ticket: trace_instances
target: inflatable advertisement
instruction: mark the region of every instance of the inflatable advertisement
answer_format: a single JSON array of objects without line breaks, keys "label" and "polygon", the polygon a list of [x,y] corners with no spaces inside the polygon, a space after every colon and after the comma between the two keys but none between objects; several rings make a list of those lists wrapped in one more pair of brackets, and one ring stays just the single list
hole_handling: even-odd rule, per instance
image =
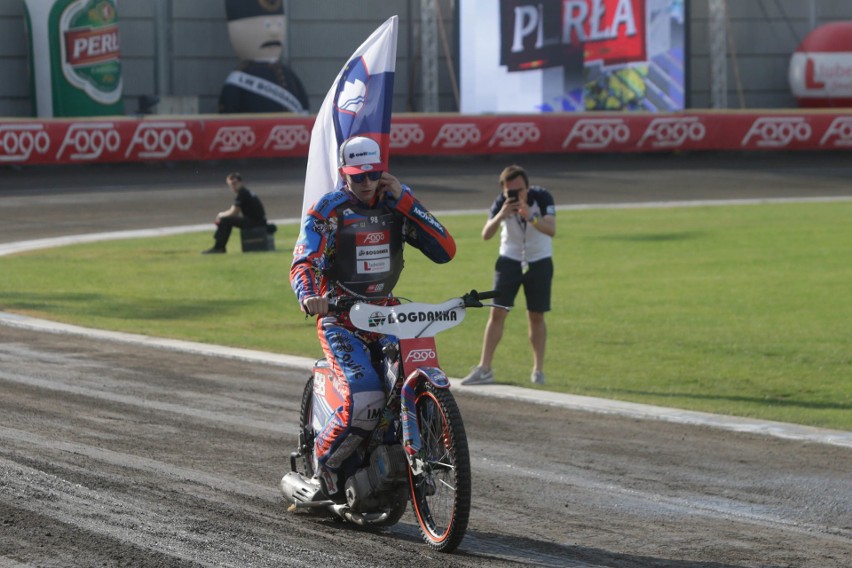
[{"label": "inflatable advertisement", "polygon": [[25,0],[25,12],[29,44],[31,79],[31,91],[33,95],[34,114],[39,117],[69,117],[123,115],[121,60],[117,12],[115,0]]},{"label": "inflatable advertisement", "polygon": [[296,73],[280,61],[285,39],[286,19],[283,0],[226,0],[225,5],[228,22],[228,33],[231,44],[241,61],[238,67],[228,75],[220,93],[219,113],[253,113],[286,112],[308,115],[309,107],[308,97],[300,80]]},{"label": "inflatable advertisement", "polygon": [[792,94],[796,97],[800,107],[815,108],[852,107],[852,22],[833,22],[819,27],[808,34],[792,55],[789,68],[789,80]]}]

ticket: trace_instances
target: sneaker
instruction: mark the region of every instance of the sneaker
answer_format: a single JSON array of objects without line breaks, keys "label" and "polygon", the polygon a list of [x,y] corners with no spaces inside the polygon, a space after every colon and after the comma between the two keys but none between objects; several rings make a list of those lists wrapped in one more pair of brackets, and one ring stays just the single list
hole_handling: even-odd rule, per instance
[{"label": "sneaker", "polygon": [[481,366],[476,366],[470,374],[462,380],[461,385],[485,385],[494,383],[493,372],[492,370],[485,371]]},{"label": "sneaker", "polygon": [[211,248],[201,252],[203,253],[201,254],[223,254],[227,251],[223,248],[219,248],[215,246]]},{"label": "sneaker", "polygon": [[536,384],[545,384],[545,379],[544,375],[542,371],[536,371],[534,370],[531,375],[531,383]]}]

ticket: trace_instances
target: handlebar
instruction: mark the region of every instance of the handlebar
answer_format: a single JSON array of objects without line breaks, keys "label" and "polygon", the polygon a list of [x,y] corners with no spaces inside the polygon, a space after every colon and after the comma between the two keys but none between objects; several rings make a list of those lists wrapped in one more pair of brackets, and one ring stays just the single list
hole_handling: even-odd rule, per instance
[{"label": "handlebar", "polygon": [[496,290],[492,290],[481,292],[479,292],[475,289],[462,296],[462,298],[465,307],[484,307],[481,301],[496,298],[501,294]]}]

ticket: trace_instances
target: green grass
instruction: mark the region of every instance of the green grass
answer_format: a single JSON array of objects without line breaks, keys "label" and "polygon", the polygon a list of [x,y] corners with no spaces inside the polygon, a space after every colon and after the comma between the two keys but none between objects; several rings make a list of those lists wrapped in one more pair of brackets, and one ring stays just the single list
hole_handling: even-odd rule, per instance
[{"label": "green grass", "polygon": [[[837,203],[560,212],[555,247],[556,274],[545,371],[549,390],[712,412],[852,430],[852,222],[852,202]],[[73,246],[0,258],[0,309],[92,327],[316,357],[320,354],[312,323],[300,313],[288,283],[289,248],[295,238],[295,227],[281,227],[277,236],[279,252],[254,254],[199,255],[210,244],[208,233]],[[435,266],[410,247],[397,293],[418,301],[437,302],[470,289],[490,289],[498,239],[484,243],[479,237],[483,216],[443,218],[457,239],[458,255],[447,265]],[[519,298],[494,362],[498,382],[528,386],[532,361],[527,339],[523,298]],[[439,336],[441,364],[451,376],[463,376],[478,359],[487,310],[470,310],[464,324]]]}]

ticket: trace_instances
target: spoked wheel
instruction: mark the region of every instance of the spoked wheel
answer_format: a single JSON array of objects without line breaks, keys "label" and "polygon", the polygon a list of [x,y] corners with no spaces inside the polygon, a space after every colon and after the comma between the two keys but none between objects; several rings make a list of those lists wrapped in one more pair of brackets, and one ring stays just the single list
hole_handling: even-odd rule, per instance
[{"label": "spoked wheel", "polygon": [[315,433],[312,426],[313,398],[313,376],[311,376],[306,383],[303,393],[300,410],[299,451],[303,457],[303,470],[299,472],[306,478],[310,479],[314,474],[313,460]]},{"label": "spoked wheel", "polygon": [[421,534],[428,547],[441,552],[451,552],[456,549],[464,537],[469,520],[471,497],[471,475],[468,445],[460,412],[452,395],[448,390],[436,388],[427,382],[416,400],[416,413],[426,465],[424,473],[416,476],[410,474],[410,479],[414,511],[419,523]]}]

